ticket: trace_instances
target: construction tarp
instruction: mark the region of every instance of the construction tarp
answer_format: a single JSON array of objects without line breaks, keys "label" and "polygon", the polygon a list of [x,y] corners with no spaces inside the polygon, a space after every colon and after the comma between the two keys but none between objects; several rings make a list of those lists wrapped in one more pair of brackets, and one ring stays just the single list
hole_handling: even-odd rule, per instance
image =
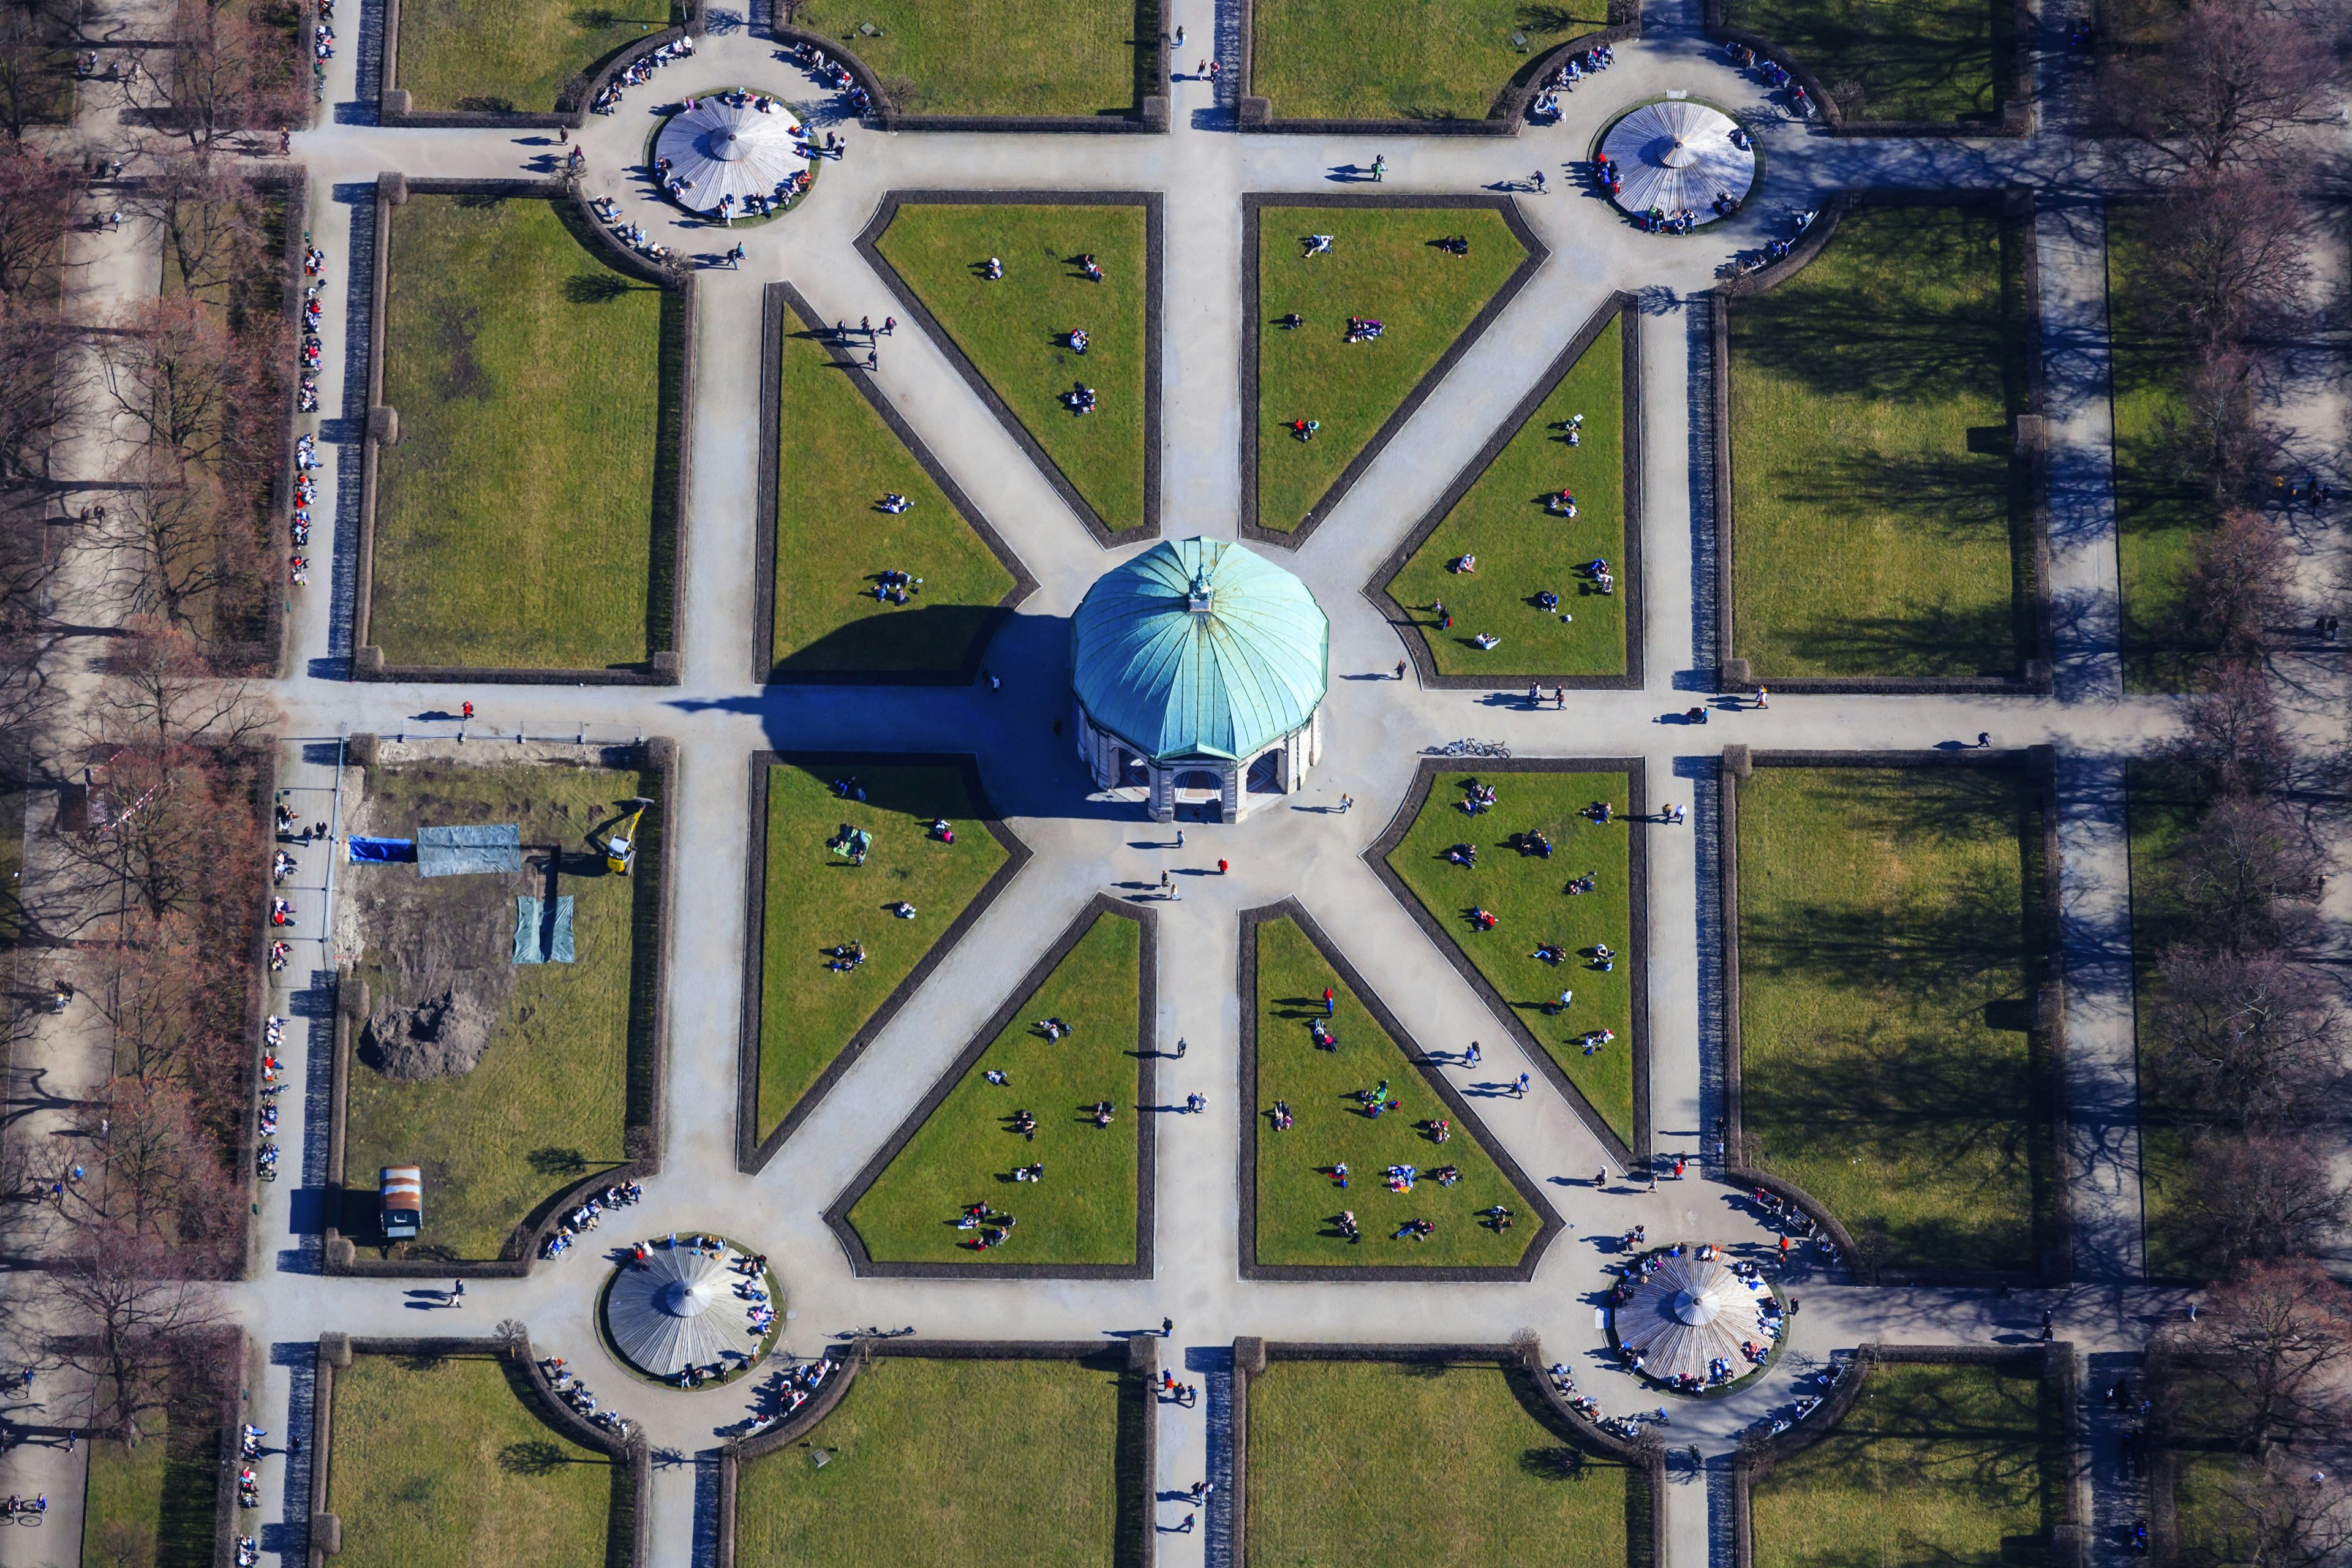
[{"label": "construction tarp", "polygon": [[415,841],[407,839],[352,837],[346,840],[349,861],[352,863],[379,863],[413,862],[418,858]]},{"label": "construction tarp", "polygon": [[522,868],[519,824],[493,826],[427,826],[419,830],[416,845],[416,858],[421,877],[521,871]]},{"label": "construction tarp", "polygon": [[574,963],[573,915],[575,900],[568,895],[555,899],[551,917],[541,899],[519,895],[513,949],[513,963]]}]

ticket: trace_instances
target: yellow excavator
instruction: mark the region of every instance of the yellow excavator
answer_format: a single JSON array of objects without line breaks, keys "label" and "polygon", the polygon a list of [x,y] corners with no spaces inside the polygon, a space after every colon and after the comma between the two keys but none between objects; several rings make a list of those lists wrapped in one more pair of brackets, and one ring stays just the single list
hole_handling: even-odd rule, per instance
[{"label": "yellow excavator", "polygon": [[605,838],[604,853],[609,873],[626,876],[632,873],[636,854],[638,826],[646,810],[655,803],[649,797],[633,797],[622,805],[632,808],[628,816],[614,826]]}]

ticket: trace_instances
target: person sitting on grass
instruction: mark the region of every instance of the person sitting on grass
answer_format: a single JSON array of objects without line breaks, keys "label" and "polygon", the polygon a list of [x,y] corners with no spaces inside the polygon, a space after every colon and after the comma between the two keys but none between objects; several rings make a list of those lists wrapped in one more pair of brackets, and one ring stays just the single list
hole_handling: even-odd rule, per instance
[{"label": "person sitting on grass", "polygon": [[1425,1240],[1433,1234],[1435,1227],[1433,1222],[1423,1219],[1413,1219],[1406,1221],[1393,1236],[1391,1239],[1402,1239],[1410,1238],[1418,1241]]},{"label": "person sitting on grass", "polygon": [[917,917],[917,910],[911,903],[902,900],[892,906],[891,912],[898,918],[904,920],[911,920]]},{"label": "person sitting on grass", "polygon": [[886,496],[879,504],[879,510],[888,514],[898,515],[910,509],[911,502],[907,497],[897,492],[886,492]]},{"label": "person sitting on grass", "polygon": [[1366,318],[1349,317],[1345,342],[1350,343],[1371,341],[1381,336],[1384,330],[1384,323],[1377,320]]},{"label": "person sitting on grass", "polygon": [[1563,962],[1566,955],[1564,945],[1556,940],[1541,942],[1529,956],[1554,966]]},{"label": "person sitting on grass", "polygon": [[1474,928],[1482,931],[1491,931],[1498,925],[1498,917],[1483,907],[1474,907],[1471,918]]},{"label": "person sitting on grass", "polygon": [[1100,282],[1104,280],[1104,273],[1096,258],[1091,252],[1080,255],[1079,263],[1083,275],[1090,281]]},{"label": "person sitting on grass", "polygon": [[1572,491],[1564,488],[1560,490],[1545,497],[1546,510],[1550,514],[1572,520],[1580,514]]},{"label": "person sitting on grass", "polygon": [[937,818],[929,825],[929,834],[942,844],[952,845],[954,841],[954,831],[952,826],[946,818]]},{"label": "person sitting on grass", "polygon": [[1352,1211],[1341,1211],[1335,1221],[1344,1237],[1351,1243],[1360,1243],[1361,1237],[1360,1229]]},{"label": "person sitting on grass", "polygon": [[1295,331],[1303,326],[1303,318],[1299,313],[1293,311],[1276,319],[1275,324],[1283,330]]},{"label": "person sitting on grass", "polygon": [[1538,593],[1536,596],[1538,606],[1545,612],[1558,612],[1559,600],[1556,593],[1546,590]]},{"label": "person sitting on grass", "polygon": [[987,280],[1001,280],[1004,276],[1003,265],[999,258],[992,256],[984,265],[983,275]]},{"label": "person sitting on grass", "polygon": [[1277,1100],[1270,1114],[1274,1128],[1278,1131],[1290,1131],[1294,1123],[1293,1114],[1286,1101]]},{"label": "person sitting on grass", "polygon": [[1093,1110],[1093,1118],[1096,1125],[1099,1128],[1108,1128],[1114,1120],[1114,1110],[1110,1100],[1105,1100],[1097,1102]]},{"label": "person sitting on grass", "polygon": [[1476,854],[1475,847],[1466,843],[1457,843],[1447,849],[1445,857],[1450,862],[1470,868],[1475,868]]},{"label": "person sitting on grass", "polygon": [[1319,430],[1319,421],[1301,418],[1290,422],[1289,427],[1294,437],[1302,442],[1311,441]]},{"label": "person sitting on grass", "polygon": [[1066,345],[1081,355],[1087,353],[1090,341],[1088,333],[1082,328],[1074,328],[1066,335]]},{"label": "person sitting on grass", "polygon": [[1477,564],[1476,556],[1473,553],[1465,553],[1450,560],[1446,564],[1449,572],[1458,574],[1475,574]]},{"label": "person sitting on grass", "polygon": [[1072,1031],[1066,1022],[1058,1016],[1053,1016],[1043,1020],[1036,1026],[1050,1042],[1055,1042]]},{"label": "person sitting on grass", "polygon": [[1305,247],[1302,258],[1331,253],[1333,237],[1327,234],[1311,234],[1303,237],[1303,243]]},{"label": "person sitting on grass", "polygon": [[1499,646],[1501,639],[1493,634],[1480,633],[1471,639],[1473,646],[1483,651],[1489,651]]},{"label": "person sitting on grass", "polygon": [[1466,235],[1459,235],[1441,239],[1438,244],[1440,249],[1458,258],[1466,258],[1470,248]]},{"label": "person sitting on grass", "polygon": [[1024,1136],[1025,1140],[1033,1142],[1037,1123],[1033,1114],[1025,1109],[1018,1109],[1012,1119],[1012,1129]]},{"label": "person sitting on grass", "polygon": [[1310,1036],[1316,1047],[1328,1050],[1336,1050],[1338,1044],[1337,1037],[1328,1027],[1324,1020],[1318,1016],[1310,1021]]},{"label": "person sitting on grass", "polygon": [[1614,1031],[1605,1028],[1600,1028],[1586,1033],[1576,1041],[1586,1058],[1595,1054],[1604,1046],[1614,1039]]}]

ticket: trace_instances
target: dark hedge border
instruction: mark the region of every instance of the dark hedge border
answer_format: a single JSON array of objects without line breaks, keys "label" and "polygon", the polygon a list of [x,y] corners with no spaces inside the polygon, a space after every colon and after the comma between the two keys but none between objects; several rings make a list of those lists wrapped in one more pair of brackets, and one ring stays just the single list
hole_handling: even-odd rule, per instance
[{"label": "dark hedge border", "polygon": [[[987,1279],[1149,1279],[1153,1278],[1156,1229],[1156,1084],[1158,982],[1157,910],[1097,893],[1062,934],[1030,970],[1007,1001],[989,1018],[896,1131],[823,1215],[859,1278]],[[848,1215],[968,1074],[998,1037],[1020,1016],[1035,993],[1104,915],[1133,920],[1140,928],[1138,1033],[1139,1103],[1136,1108],[1137,1177],[1136,1260],[1133,1264],[898,1263],[875,1261]]]},{"label": "dark hedge border", "polygon": [[[541,1244],[572,1209],[607,1186],[660,1173],[664,1153],[669,1030],[669,936],[677,882],[668,872],[670,845],[665,837],[663,857],[649,868],[641,861],[637,874],[656,880],[653,929],[646,939],[653,948],[653,1020],[642,1075],[634,1050],[625,1088],[629,1112],[624,1130],[625,1161],[551,1194],[512,1228],[496,1260],[392,1259],[359,1257],[359,1244],[339,1231],[349,1185],[345,1170],[348,1102],[355,1037],[369,1010],[366,984],[345,975],[337,981],[331,1086],[325,1205],[329,1219],[322,1231],[322,1271],[330,1277],[492,1279],[523,1277],[537,1265]],[[663,805],[671,808],[678,799],[676,742],[657,736],[640,744],[638,766],[660,771]],[[353,735],[347,765],[374,767],[374,737]],[[646,1081],[642,1101],[635,1087],[641,1075]]]},{"label": "dark hedge border", "polygon": [[[1590,319],[1403,542],[1391,553],[1362,593],[1397,630],[1424,689],[1503,690],[1534,680],[1570,689],[1638,690],[1643,689],[1643,468],[1645,447],[1638,299],[1620,289]],[[1412,608],[1394,595],[1393,582],[1595,342],[1613,316],[1622,323],[1623,581],[1627,647],[1627,671],[1618,676],[1506,675],[1449,676],[1438,673],[1427,634]]]},{"label": "dark hedge border", "polygon": [[[2029,187],[2011,185],[2000,190],[1937,192],[1859,191],[1829,196],[1818,218],[1781,260],[1719,285],[1711,293],[1711,350],[1716,371],[1711,399],[1717,537],[1715,585],[1719,689],[1742,691],[1765,682],[1789,694],[1951,695],[1971,694],[2050,694],[2054,679],[2054,639],[2050,593],[2052,571],[2038,247],[2032,241],[2037,196]],[[1731,300],[1775,289],[1817,258],[1849,213],[1860,207],[1996,206],[2002,220],[2021,226],[2021,289],[2027,409],[2012,420],[2012,462],[2027,465],[2032,637],[2015,675],[1993,677],[1780,677],[1754,674],[1747,658],[1735,656],[1736,490],[1734,486],[1728,320]]]},{"label": "dark hedge border", "polygon": [[[951,190],[925,188],[886,191],[873,218],[854,241],[857,250],[1087,529],[1105,549],[1159,538],[1162,528],[1162,342],[1164,310],[1164,194],[1152,191],[1072,190]],[[902,207],[918,205],[990,205],[1140,206],[1146,215],[1145,425],[1143,522],[1123,530],[1111,530],[987,379],[879,250],[880,239]]]},{"label": "dark hedge border", "polygon": [[1270,99],[1254,95],[1255,0],[1240,0],[1236,128],[1246,133],[1410,136],[1516,136],[1520,132],[1528,109],[1541,89],[1540,85],[1568,56],[1639,37],[1643,30],[1641,0],[1613,0],[1609,8],[1609,25],[1553,47],[1520,68],[1496,94],[1484,119],[1294,119],[1275,117]]},{"label": "dark hedge border", "polygon": [[[559,180],[410,179],[401,174],[380,174],[375,204],[367,395],[368,416],[362,456],[358,563],[353,609],[352,679],[366,681],[583,686],[677,686],[688,605],[683,570],[691,506],[691,464],[698,327],[698,291],[693,272],[663,270],[619,245],[595,219],[579,188]],[[539,667],[388,666],[380,648],[370,644],[380,452],[387,436],[397,440],[397,415],[382,403],[392,207],[405,204],[411,195],[476,195],[571,204],[576,230],[596,237],[589,248],[620,271],[677,292],[680,296],[679,409],[671,525],[669,647],[652,650],[643,668],[564,669]]]},{"label": "dark hedge border", "polygon": [[[759,495],[761,510],[756,522],[753,681],[762,685],[961,686],[975,681],[989,643],[1017,605],[1039,587],[1022,560],[945,468],[859,363],[838,350],[819,315],[790,281],[778,281],[763,289]],[[826,346],[834,363],[1013,580],[957,671],[933,674],[868,671],[779,671],[775,668],[773,613],[777,515],[781,473],[781,408],[782,339],[788,315],[797,318],[809,335]]]},{"label": "dark hedge border", "polygon": [[[1117,1555],[1129,1568],[1146,1568],[1156,1560],[1157,1425],[1154,1388],[1159,1373],[1159,1339],[1140,1332],[1124,1342],[1020,1342],[861,1339],[827,1347],[824,1355],[839,1369],[795,1416],[759,1434],[729,1441],[719,1447],[714,1568],[735,1568],[740,1466],[799,1442],[839,1404],[857,1372],[876,1358],[1063,1361],[1115,1363],[1141,1393],[1142,1407],[1134,1435],[1142,1488],[1140,1496],[1128,1499],[1120,1511],[1135,1510]],[[1122,1435],[1129,1411],[1121,1410]]]},{"label": "dark hedge border", "polygon": [[[1641,757],[1497,759],[1482,757],[1423,757],[1402,804],[1383,833],[1363,852],[1362,859],[1531,1058],[1538,1074],[1552,1085],[1601,1145],[1630,1175],[1652,1155],[1651,1058],[1646,961],[1649,929],[1646,836],[1646,762]],[[1629,799],[1622,817],[1629,831],[1629,929],[1627,936],[1632,1007],[1630,1021],[1634,1135],[1630,1147],[1584,1096],[1509,1003],[1475,964],[1453,935],[1388,863],[1388,857],[1410,832],[1439,776],[1449,773],[1521,774],[1583,772],[1619,773],[1625,774]]]},{"label": "dark hedge border", "polygon": [[2066,1069],[2064,957],[2054,750],[2047,745],[2011,751],[1757,752],[1734,744],[1725,748],[1718,773],[1718,886],[1722,975],[1727,1182],[1765,1189],[1801,1208],[1827,1232],[1848,1269],[1860,1281],[1864,1272],[1852,1236],[1824,1205],[1792,1182],[1746,1164],[1739,937],[1738,786],[1757,767],[1980,768],[2024,772],[2039,783],[2043,860],[2041,920],[2043,927],[2042,977],[2036,992],[2032,1035],[2049,1075],[2050,1243],[2036,1271],[1870,1269],[1869,1284],[1966,1288],[2011,1285],[2025,1278],[2053,1288],[2073,1282],[2073,1219],[2068,1151],[2071,1145]]},{"label": "dark hedge border", "polygon": [[[1522,217],[1511,195],[1378,195],[1360,192],[1249,193],[1244,194],[1241,268],[1243,330],[1240,366],[1242,412],[1240,538],[1291,549],[1303,545],[1472,347],[1479,342],[1551,253]],[[1260,226],[1265,210],[1305,207],[1419,210],[1493,210],[1522,246],[1526,256],[1293,530],[1270,530],[1257,524],[1257,443],[1260,418],[1259,350],[1263,324],[1259,269]]]},{"label": "dark hedge border", "polygon": [[627,1471],[626,1501],[630,1533],[625,1552],[614,1552],[608,1538],[608,1563],[616,1560],[629,1568],[646,1568],[651,1559],[651,1468],[649,1449],[642,1436],[625,1440],[579,1415],[557,1396],[546,1380],[527,1334],[515,1339],[441,1337],[368,1338],[328,1331],[320,1336],[314,1356],[314,1391],[308,1551],[309,1568],[324,1568],[324,1558],[342,1551],[341,1521],[328,1510],[331,1479],[333,1392],[336,1372],[349,1368],[357,1355],[422,1357],[478,1356],[507,1361],[523,1372],[534,1413],[572,1442],[609,1457]]},{"label": "dark hedge border", "polygon": [[[1240,1131],[1237,1185],[1240,1276],[1244,1279],[1287,1281],[1444,1282],[1529,1281],[1565,1223],[1538,1184],[1486,1128],[1465,1099],[1450,1084],[1412,1035],[1295,896],[1241,912],[1237,995],[1240,1012]],[[1286,919],[1293,921],[1397,1046],[1451,1116],[1475,1138],[1539,1222],[1517,1264],[1491,1266],[1332,1265],[1267,1265],[1256,1261],[1256,1158],[1261,1110],[1257,1097],[1257,937],[1260,927]]]},{"label": "dark hedge border", "polygon": [[682,9],[687,20],[623,44],[602,60],[576,72],[559,88],[555,110],[412,110],[410,93],[397,85],[401,0],[384,0],[383,24],[376,123],[394,128],[433,128],[582,129],[593,100],[617,72],[648,53],[684,37],[705,36],[707,0],[672,0],[673,14]]},{"label": "dark hedge border", "polygon": [[2077,1495],[2084,1458],[2074,1417],[2078,1397],[2074,1347],[2065,1341],[2021,1347],[1903,1345],[1872,1342],[1859,1346],[1849,1367],[1819,1408],[1781,1433],[1743,1444],[1732,1466],[1733,1568],[1755,1568],[1752,1489],[1779,1464],[1824,1439],[1849,1413],[1867,1380],[1879,1366],[1903,1364],[1998,1366],[2037,1371],[2063,1436],[2057,1442],[2056,1520],[2048,1526],[2051,1568],[2074,1568],[2084,1560],[2085,1534]]},{"label": "dark hedge border", "polygon": [[[746,924],[738,1069],[737,1156],[739,1170],[752,1174],[761,1171],[1017,875],[1034,852],[994,814],[974,756],[967,752],[793,752],[760,751],[751,753],[747,853]],[[769,769],[777,766],[849,769],[887,766],[956,767],[984,828],[1005,850],[1008,858],[868,1019],[843,1046],[775,1129],[763,1139],[758,1134],[765,901],[768,862],[767,830]]]},{"label": "dark hedge border", "polygon": [[[1742,44],[1786,67],[1819,110],[1821,121],[1833,136],[1914,138],[2021,138],[2032,134],[2035,127],[2035,52],[2031,43],[2037,30],[2038,6],[2033,0],[2012,0],[2012,29],[2008,63],[2009,89],[1999,121],[1853,120],[1845,115],[1814,71],[1793,58],[1784,47],[1759,34],[1728,25],[1726,0],[1704,0],[1704,28],[1708,38]],[[1996,61],[1995,75],[2001,74],[2000,62]]]},{"label": "dark hedge border", "polygon": [[1645,1432],[1643,1440],[1621,1439],[1574,1412],[1549,1384],[1539,1344],[1435,1344],[1270,1342],[1252,1335],[1233,1342],[1229,1430],[1232,1471],[1229,1485],[1233,1568],[1244,1568],[1247,1560],[1248,1385],[1274,1362],[1352,1362],[1434,1365],[1493,1365],[1521,1379],[1552,1417],[1547,1424],[1571,1446],[1628,1468],[1648,1529],[1628,1531],[1627,1568],[1662,1568],[1666,1562],[1664,1499],[1667,1477],[1664,1446]]},{"label": "dark hedge border", "polygon": [[[1168,133],[1171,122],[1170,79],[1171,46],[1157,0],[1145,0],[1137,5],[1138,48],[1151,50],[1149,79],[1159,90],[1140,96],[1132,109],[1121,114],[1050,116],[908,114],[893,109],[878,75],[841,40],[769,18],[764,34],[781,45],[811,44],[844,67],[866,90],[870,107],[865,118],[885,131],[981,132],[985,133]],[[1144,34],[1156,34],[1156,42],[1145,39]],[[1153,14],[1147,27],[1146,11]]]}]

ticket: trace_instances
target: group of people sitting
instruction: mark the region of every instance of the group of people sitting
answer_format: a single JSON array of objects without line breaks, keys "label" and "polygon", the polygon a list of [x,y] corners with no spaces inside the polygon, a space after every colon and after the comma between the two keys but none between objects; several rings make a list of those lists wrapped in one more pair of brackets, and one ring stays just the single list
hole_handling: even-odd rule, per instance
[{"label": "group of people sitting", "polygon": [[1354,1096],[1367,1120],[1376,1120],[1384,1112],[1401,1109],[1401,1101],[1391,1096],[1389,1082],[1383,1079],[1374,1089],[1356,1090]]},{"label": "group of people sitting", "polygon": [[1574,1041],[1581,1049],[1582,1055],[1588,1058],[1593,1055],[1615,1038],[1614,1031],[1604,1027],[1588,1031]]},{"label": "group of people sitting", "polygon": [[1289,428],[1295,438],[1303,442],[1311,441],[1319,431],[1319,421],[1308,418],[1298,418],[1290,422]]},{"label": "group of people sitting", "polygon": [[1446,570],[1456,574],[1475,574],[1477,568],[1477,560],[1475,553],[1465,552],[1446,561]]},{"label": "group of people sitting", "polygon": [[1597,558],[1580,564],[1577,569],[1579,574],[1594,586],[1601,595],[1614,595],[1614,575],[1606,558]]},{"label": "group of people sitting", "polygon": [[977,1232],[967,1245],[974,1250],[983,1251],[1007,1244],[1017,1221],[1013,1215],[993,1210],[983,1202],[967,1206],[958,1222],[957,1228]]},{"label": "group of people sitting", "polygon": [[614,237],[629,248],[656,262],[669,259],[676,252],[653,239],[641,225],[631,222],[618,205],[609,197],[600,195],[591,200],[591,209]]},{"label": "group of people sitting", "polygon": [[1773,88],[1788,89],[1791,103],[1801,115],[1809,118],[1813,114],[1813,105],[1802,86],[1795,81],[1791,74],[1774,60],[1758,56],[1752,48],[1731,40],[1725,45],[1727,55],[1741,68],[1754,70]]},{"label": "group of people sitting", "polygon": [[1384,322],[1375,319],[1349,316],[1344,342],[1350,343],[1368,342],[1381,337],[1384,331]]},{"label": "group of people sitting", "polygon": [[655,70],[677,60],[691,57],[694,51],[692,37],[684,37],[664,44],[635,59],[616,72],[593,100],[592,107],[596,113],[610,114],[616,110],[627,87],[639,85],[649,79]]},{"label": "group of people sitting", "polygon": [[908,604],[912,595],[920,592],[923,580],[893,568],[876,574],[871,591],[877,603],[887,603],[903,606]]},{"label": "group of people sitting", "polygon": [[1074,382],[1072,389],[1062,395],[1062,403],[1076,416],[1087,415],[1097,411],[1097,404],[1096,390],[1080,382]]},{"label": "group of people sitting", "polygon": [[1049,1042],[1056,1042],[1073,1032],[1071,1025],[1056,1015],[1041,1020],[1035,1026]]},{"label": "group of people sitting", "polygon": [[1548,858],[1554,853],[1555,846],[1552,840],[1539,830],[1528,830],[1512,836],[1507,846],[1517,850],[1523,858],[1529,857]]},{"label": "group of people sitting", "polygon": [[[603,1212],[635,1204],[643,1198],[642,1187],[634,1181],[609,1185],[604,1192],[592,1197],[562,1218],[542,1244],[541,1258],[552,1258],[568,1249],[574,1237],[598,1228]],[[641,1243],[635,1249],[638,1266],[643,1267],[646,1253]]]},{"label": "group of people sitting", "polygon": [[797,61],[836,90],[845,93],[856,112],[862,115],[870,108],[870,96],[845,68],[831,58],[823,49],[809,42],[801,42],[793,45],[785,51],[786,57]]},{"label": "group of people sitting", "polygon": [[595,1395],[571,1372],[562,1358],[546,1357],[540,1360],[539,1365],[551,1388],[572,1409],[592,1422],[625,1437],[633,1430],[633,1426],[614,1411],[600,1409]]},{"label": "group of people sitting", "polygon": [[1336,1052],[1339,1043],[1336,1036],[1328,1027],[1326,1020],[1319,1016],[1310,1020],[1310,1037],[1317,1048]]},{"label": "group of people sitting", "polygon": [[866,962],[867,955],[860,941],[853,941],[836,944],[828,951],[828,970],[837,973],[846,973],[854,971]]},{"label": "group of people sitting", "polygon": [[1498,795],[1494,786],[1473,780],[1464,784],[1465,796],[1461,805],[1467,815],[1476,816],[1492,809],[1498,802]]},{"label": "group of people sitting", "polygon": [[1613,63],[1613,47],[1604,44],[1571,56],[1564,61],[1545,83],[1527,110],[1527,119],[1538,123],[1549,123],[1562,117],[1559,95],[1587,76],[1596,74]]},{"label": "group of people sitting", "polygon": [[854,867],[862,867],[871,849],[872,837],[870,831],[857,827],[847,822],[841,822],[835,836],[826,840],[825,847],[831,852],[843,856]]},{"label": "group of people sitting", "polygon": [[1269,1114],[1274,1130],[1286,1131],[1291,1130],[1294,1124],[1294,1116],[1286,1100],[1277,1100]]}]

